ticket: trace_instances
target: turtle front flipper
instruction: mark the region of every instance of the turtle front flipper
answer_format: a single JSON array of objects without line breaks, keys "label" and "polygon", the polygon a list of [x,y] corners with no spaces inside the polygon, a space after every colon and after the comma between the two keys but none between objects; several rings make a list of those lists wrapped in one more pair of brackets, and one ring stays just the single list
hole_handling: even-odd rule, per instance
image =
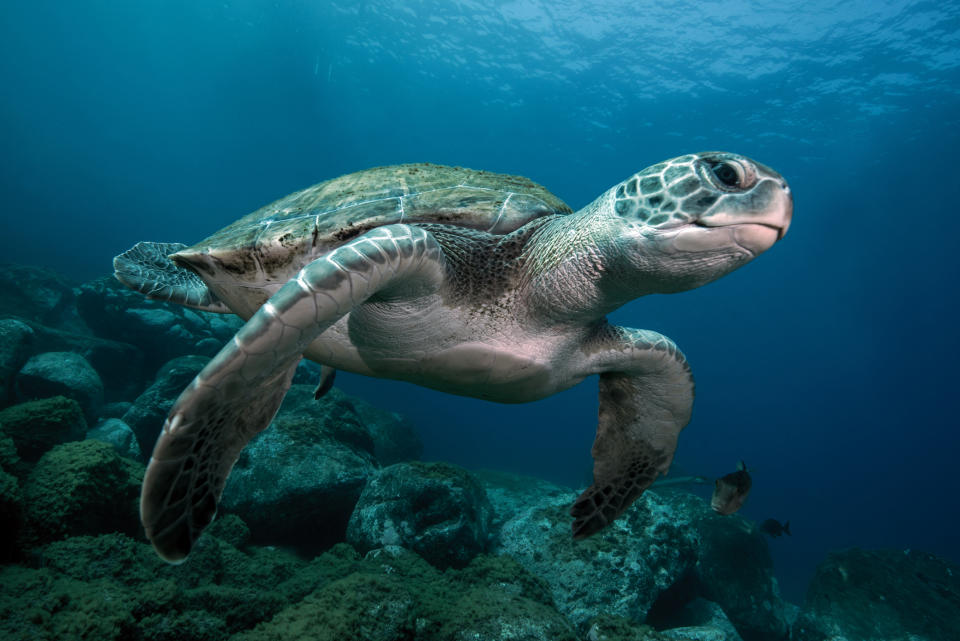
[{"label": "turtle front flipper", "polygon": [[168,256],[188,247],[180,243],[140,242],[130,249],[114,258],[113,263],[116,278],[126,286],[145,295],[149,298],[167,301],[193,308],[216,313],[231,313],[230,309],[210,290],[206,284],[196,273],[173,262]]},{"label": "turtle front flipper", "polygon": [[573,535],[576,540],[594,534],[615,520],[648,488],[659,475],[667,472],[675,452],[679,432],[689,423],[694,393],[693,379],[687,361],[672,341],[656,332],[608,326],[590,350],[595,370],[600,372],[598,430],[592,450],[594,461],[594,483],[578,497],[570,512],[574,518]]},{"label": "turtle front flipper", "polygon": [[145,473],[140,510],[146,534],[162,558],[175,563],[184,560],[204,528],[213,520],[226,480],[242,448],[271,422],[290,384],[295,368],[307,346],[333,323],[378,292],[393,296],[418,295],[439,285],[445,268],[440,247],[430,234],[419,228],[405,225],[391,225],[375,229],[309,263],[264,304],[184,390],[169,413]]}]

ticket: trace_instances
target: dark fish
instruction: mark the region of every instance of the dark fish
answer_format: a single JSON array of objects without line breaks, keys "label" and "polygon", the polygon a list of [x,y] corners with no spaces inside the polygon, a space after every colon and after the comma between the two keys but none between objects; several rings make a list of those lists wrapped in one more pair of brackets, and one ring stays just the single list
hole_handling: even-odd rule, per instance
[{"label": "dark fish", "polygon": [[772,537],[779,537],[785,533],[790,536],[792,536],[790,529],[790,522],[788,521],[782,524],[775,519],[769,518],[762,522],[759,527],[760,531]]},{"label": "dark fish", "polygon": [[752,485],[752,481],[745,464],[742,460],[738,465],[736,471],[726,475],[716,481],[711,503],[712,509],[719,514],[728,515],[734,513],[742,507],[748,495]]}]

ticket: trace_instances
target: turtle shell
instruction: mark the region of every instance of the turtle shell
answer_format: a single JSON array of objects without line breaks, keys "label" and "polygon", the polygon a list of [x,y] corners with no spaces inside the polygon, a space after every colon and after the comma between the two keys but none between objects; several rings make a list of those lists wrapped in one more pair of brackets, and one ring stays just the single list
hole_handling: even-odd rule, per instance
[{"label": "turtle shell", "polygon": [[310,260],[373,228],[396,223],[438,223],[477,229],[496,235],[508,234],[538,217],[572,212],[565,203],[541,186],[523,177],[430,164],[404,164],[370,169],[338,177],[291,194],[257,210],[215,233],[206,239],[171,256],[175,262],[193,268],[201,274],[230,274],[240,282],[285,282]]}]

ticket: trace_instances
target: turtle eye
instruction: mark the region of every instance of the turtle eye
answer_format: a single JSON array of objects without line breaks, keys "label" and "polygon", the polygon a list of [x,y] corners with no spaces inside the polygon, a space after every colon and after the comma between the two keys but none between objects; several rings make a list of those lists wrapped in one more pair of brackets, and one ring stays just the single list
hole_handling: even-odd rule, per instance
[{"label": "turtle eye", "polygon": [[740,164],[732,161],[721,161],[719,162],[710,163],[710,169],[718,181],[723,186],[732,189],[744,189],[744,170]]}]

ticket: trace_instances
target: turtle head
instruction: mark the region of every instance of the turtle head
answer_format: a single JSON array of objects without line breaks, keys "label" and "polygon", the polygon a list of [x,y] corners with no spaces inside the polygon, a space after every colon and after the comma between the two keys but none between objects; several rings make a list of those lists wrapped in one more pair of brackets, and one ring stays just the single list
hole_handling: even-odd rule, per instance
[{"label": "turtle head", "polygon": [[631,268],[640,271],[643,293],[683,291],[705,284],[734,270],[768,249],[787,232],[792,216],[792,196],[785,180],[774,170],[740,155],[722,152],[706,152],[678,157],[646,168],[605,193],[607,206],[603,208],[618,220],[621,231],[620,242]]}]

